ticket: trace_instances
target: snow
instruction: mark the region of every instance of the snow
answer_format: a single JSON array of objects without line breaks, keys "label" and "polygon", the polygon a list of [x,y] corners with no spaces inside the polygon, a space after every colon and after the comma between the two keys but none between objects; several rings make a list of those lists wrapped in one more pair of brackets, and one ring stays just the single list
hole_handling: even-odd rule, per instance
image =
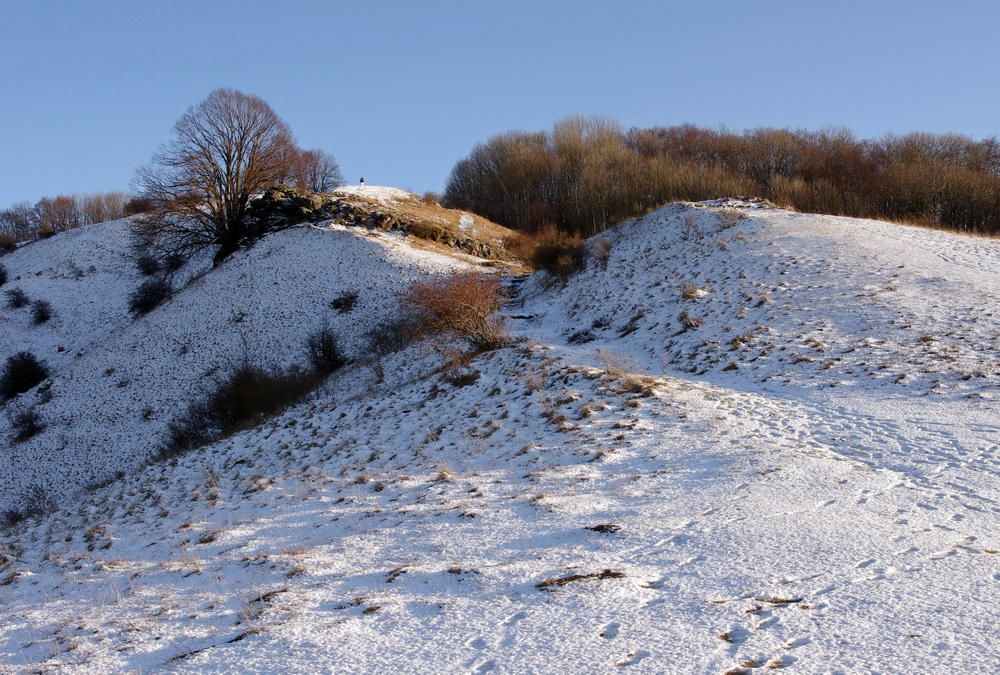
[{"label": "snow", "polygon": [[334,194],[358,196],[382,202],[405,201],[416,199],[418,195],[398,188],[383,186],[357,185],[351,186],[342,186],[335,189]]},{"label": "snow", "polygon": [[[383,380],[360,361],[336,375],[311,399],[264,425],[165,463],[126,462],[156,438],[156,424],[140,424],[133,413],[149,398],[179,402],[196,389],[194,376],[250,335],[265,355],[292,362],[295,342],[318,320],[327,317],[357,354],[364,330],[389,312],[393,291],[420,274],[441,272],[463,264],[389,240],[333,227],[295,229],[275,235],[202,277],[143,320],[121,319],[126,293],[139,281],[120,254],[121,223],[36,243],[3,259],[30,296],[51,299],[62,323],[28,329],[21,311],[2,310],[8,352],[23,341],[46,354],[58,371],[45,418],[68,444],[56,453],[51,441],[11,446],[15,455],[32,452],[55,496],[64,499],[81,483],[67,478],[92,452],[73,438],[100,437],[107,471],[127,466],[123,479],[79,493],[52,513],[9,529],[0,541],[0,660],[13,672],[601,672],[720,672],[776,668],[799,672],[993,672],[1000,664],[994,633],[1000,577],[1000,436],[995,407],[1000,368],[995,352],[1000,245],[994,241],[869,221],[789,213],[758,202],[728,201],[670,206],[602,234],[613,246],[606,270],[595,264],[563,283],[539,274],[521,282],[509,314],[519,345],[478,356],[471,364],[475,379],[449,380],[437,355],[416,345],[386,358]],[[357,310],[344,316],[323,308],[325,300],[348,287],[361,290]],[[178,340],[207,352],[189,367],[177,353]],[[100,373],[111,367],[135,384],[122,393]],[[87,273],[81,279],[56,274],[71,259]],[[24,464],[3,465],[14,487]],[[97,410],[110,410],[103,422],[86,422]]]}]

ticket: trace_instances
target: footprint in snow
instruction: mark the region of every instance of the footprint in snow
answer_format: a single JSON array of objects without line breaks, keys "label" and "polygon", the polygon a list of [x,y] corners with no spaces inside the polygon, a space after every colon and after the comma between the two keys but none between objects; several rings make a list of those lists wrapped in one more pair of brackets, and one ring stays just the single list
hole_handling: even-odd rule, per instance
[{"label": "footprint in snow", "polygon": [[486,641],[482,637],[478,637],[473,639],[466,643],[468,647],[479,650],[485,649],[488,645]]},{"label": "footprint in snow", "polygon": [[512,626],[521,620],[525,619],[528,615],[524,612],[519,612],[511,616],[506,619],[503,624],[505,626]]},{"label": "footprint in snow", "polygon": [[493,672],[497,670],[497,662],[493,659],[491,659],[474,668],[472,672],[476,675],[481,675],[486,673]]}]

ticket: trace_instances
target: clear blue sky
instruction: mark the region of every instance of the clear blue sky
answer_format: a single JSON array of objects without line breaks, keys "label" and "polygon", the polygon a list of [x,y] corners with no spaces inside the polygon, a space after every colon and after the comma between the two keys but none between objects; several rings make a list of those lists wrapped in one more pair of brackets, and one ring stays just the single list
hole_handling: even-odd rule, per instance
[{"label": "clear blue sky", "polygon": [[335,154],[347,179],[423,191],[442,189],[453,164],[492,134],[511,129],[542,130],[570,114],[605,114],[627,127],[690,123],[734,128],[848,126],[864,137],[907,131],[958,132],[982,139],[1000,132],[1000,58],[996,50],[1000,2],[956,0],[950,2],[763,0],[658,1],[442,0],[295,1],[147,0],[37,0],[6,4],[0,46],[0,207],[49,195],[127,189],[136,168],[147,161],[181,114],[216,87],[230,87],[261,96],[288,122],[303,148],[318,147]]}]

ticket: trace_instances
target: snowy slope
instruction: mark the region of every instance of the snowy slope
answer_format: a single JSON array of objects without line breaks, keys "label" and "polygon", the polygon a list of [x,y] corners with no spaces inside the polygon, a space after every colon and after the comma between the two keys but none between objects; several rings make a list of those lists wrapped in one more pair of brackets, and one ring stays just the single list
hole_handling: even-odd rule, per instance
[{"label": "snowy slope", "polygon": [[[347,368],[313,399],[265,425],[166,463],[149,465],[51,515],[8,531],[0,549],[0,660],[13,672],[498,672],[754,672],[778,668],[801,673],[993,672],[1000,666],[994,635],[1000,579],[1000,432],[994,403],[998,374],[991,341],[997,336],[997,243],[881,223],[795,214],[736,202],[668,207],[602,235],[614,245],[606,271],[595,264],[563,285],[536,275],[523,285],[510,314],[520,345],[477,357],[474,382],[449,383],[435,355],[415,346],[388,358],[383,382],[362,364]],[[400,245],[392,250],[413,273],[433,262]],[[702,322],[685,328],[681,312]]]},{"label": "snowy slope", "polygon": [[[250,249],[236,254],[216,271],[195,263],[180,279],[181,290],[164,305],[135,321],[128,313],[128,296],[143,280],[128,256],[128,221],[118,221],[65,233],[23,248],[3,259],[11,279],[4,288],[21,287],[31,299],[47,299],[54,308],[54,319],[33,327],[28,309],[0,308],[0,353],[4,357],[26,348],[51,367],[53,384],[44,392],[21,396],[8,407],[13,411],[35,406],[47,428],[39,436],[11,446],[0,458],[0,477],[8,488],[0,497],[0,511],[22,505],[22,497],[30,488],[40,488],[55,501],[85,486],[134,469],[158,451],[169,423],[231,366],[245,357],[267,366],[305,365],[303,340],[327,321],[349,357],[360,356],[364,334],[393,312],[398,291],[417,275],[466,265],[457,259],[408,248],[394,238],[336,226],[294,228],[270,235]],[[331,301],[350,291],[359,294],[353,311],[344,314],[331,308]],[[0,439],[12,438],[8,417],[0,417]]]}]

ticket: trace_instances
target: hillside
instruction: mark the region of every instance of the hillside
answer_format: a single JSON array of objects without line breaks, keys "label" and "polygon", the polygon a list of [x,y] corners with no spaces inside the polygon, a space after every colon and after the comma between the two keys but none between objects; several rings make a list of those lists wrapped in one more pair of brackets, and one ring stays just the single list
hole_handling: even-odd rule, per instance
[{"label": "hillside", "polygon": [[[993,635],[1000,611],[993,600],[1000,574],[997,390],[1000,368],[995,353],[1000,246],[996,242],[876,222],[790,213],[755,202],[730,201],[669,206],[600,235],[612,245],[606,270],[595,264],[561,284],[538,273],[520,285],[509,315],[518,345],[476,357],[470,377],[449,381],[436,355],[416,345],[385,359],[382,379],[360,362],[335,375],[314,398],[260,427],[172,460],[126,471],[122,480],[89,491],[44,519],[25,522],[4,534],[0,560],[0,660],[14,672],[611,672],[955,672],[996,670],[1000,657]],[[467,264],[386,236],[366,237],[333,226],[281,232],[192,284],[161,311],[173,313],[145,330],[140,321],[115,324],[89,342],[120,355],[89,367],[142,368],[144,336],[179,334],[210,353],[230,316],[208,311],[229,294],[261,299],[247,287],[271,289],[277,298],[243,312],[264,352],[292,359],[292,345],[350,273],[373,305],[336,327],[349,345],[362,318],[389,311],[390,289],[412,277]],[[70,349],[53,363],[72,377],[45,407],[99,390]],[[119,276],[101,269],[113,256],[95,254],[91,276],[112,288]],[[88,232],[97,246],[121,230],[111,224]],[[149,382],[152,365],[128,379]],[[179,392],[165,374],[157,387]],[[74,284],[43,271],[47,283]],[[238,332],[218,350],[239,345]]]},{"label": "hillside", "polygon": [[[305,364],[304,341],[308,335],[328,323],[349,359],[363,356],[369,332],[396,311],[396,294],[411,280],[425,274],[477,265],[480,261],[444,245],[410,245],[404,233],[343,226],[332,220],[273,233],[212,272],[208,257],[187,264],[173,284],[179,291],[165,304],[144,317],[133,318],[128,311],[128,297],[144,279],[135,268],[130,249],[127,219],[74,230],[26,246],[2,259],[10,277],[3,289],[21,288],[31,300],[42,299],[53,305],[54,317],[33,327],[29,309],[0,308],[0,355],[28,350],[52,369],[51,385],[13,401],[7,411],[34,408],[42,418],[45,431],[0,453],[0,476],[7,488],[0,496],[0,511],[23,507],[25,496],[40,493],[55,501],[81,488],[133,470],[154,455],[163,442],[168,425],[233,365],[245,359],[271,368]],[[416,200],[412,194],[369,187],[355,190],[354,198],[369,206],[384,203],[384,211]],[[350,293],[358,295],[351,312],[337,311],[330,303]],[[9,415],[0,416],[0,439],[12,439]]]}]

